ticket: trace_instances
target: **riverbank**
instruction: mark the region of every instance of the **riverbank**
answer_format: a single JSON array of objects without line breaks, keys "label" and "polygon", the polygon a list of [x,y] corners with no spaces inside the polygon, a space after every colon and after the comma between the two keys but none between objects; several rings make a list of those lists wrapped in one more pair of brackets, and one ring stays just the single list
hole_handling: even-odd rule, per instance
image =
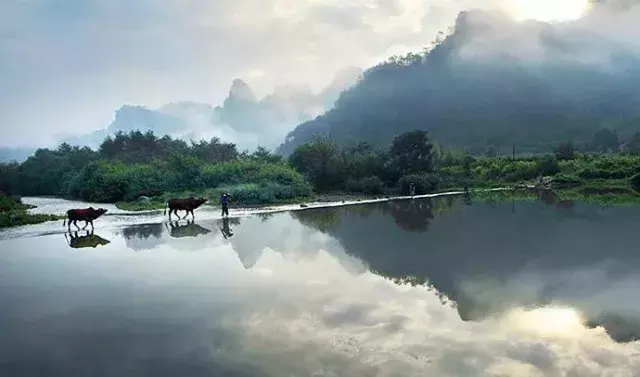
[{"label": "riverbank", "polygon": [[[306,197],[301,197],[288,200],[278,200],[266,203],[258,203],[256,204],[231,201],[232,208],[241,209],[260,209],[271,208],[280,206],[301,205],[303,207],[309,203],[343,203],[350,202],[367,201],[386,198],[390,198],[393,196],[357,194],[338,192],[323,194],[318,194]],[[166,195],[161,198],[151,198],[148,200],[141,200],[134,202],[120,202],[116,203],[116,207],[121,210],[136,212],[156,210],[161,210],[165,208],[166,199]],[[213,198],[209,197],[210,202],[206,203],[205,206],[209,206],[218,207],[217,198]],[[202,194],[194,193],[199,196]],[[177,195],[173,197],[181,197]],[[205,194],[201,196],[207,197]]]},{"label": "riverbank", "polygon": [[472,194],[472,199],[492,202],[502,202],[514,200],[525,200],[536,201],[540,200],[548,204],[561,204],[576,201],[605,205],[635,205],[640,204],[640,193],[629,186],[612,186],[590,185],[585,185],[568,188],[548,187],[540,190],[532,187],[514,187],[509,189],[497,191],[474,191]]},{"label": "riverbank", "polygon": [[7,228],[25,225],[29,225],[42,223],[50,221],[55,221],[64,218],[63,216],[48,214],[34,214],[28,213],[28,210],[34,208],[34,206],[22,203],[21,199],[17,197],[11,197],[4,195],[0,195],[0,228]]}]

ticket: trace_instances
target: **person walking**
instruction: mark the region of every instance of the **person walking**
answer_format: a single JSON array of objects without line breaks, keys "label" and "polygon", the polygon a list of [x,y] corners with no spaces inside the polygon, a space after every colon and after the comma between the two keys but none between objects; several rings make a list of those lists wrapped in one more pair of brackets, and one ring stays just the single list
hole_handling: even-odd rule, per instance
[{"label": "person walking", "polygon": [[227,193],[223,193],[220,198],[220,203],[222,208],[222,212],[221,216],[223,217],[225,216],[229,217],[229,211],[228,206],[231,195]]}]

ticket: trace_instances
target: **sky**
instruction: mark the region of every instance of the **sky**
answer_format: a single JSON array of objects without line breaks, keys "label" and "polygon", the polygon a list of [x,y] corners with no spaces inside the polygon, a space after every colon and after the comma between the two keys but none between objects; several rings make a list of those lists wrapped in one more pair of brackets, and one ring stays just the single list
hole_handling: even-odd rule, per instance
[{"label": "sky", "polygon": [[[391,55],[420,50],[431,43],[437,32],[452,26],[459,11],[473,8],[505,10],[515,17],[546,17],[550,8],[563,9],[549,0],[537,0],[536,4],[544,4],[533,8],[523,0],[153,0],[2,0],[0,4],[0,124],[3,134],[0,146],[48,146],[64,134],[84,133],[107,127],[112,121],[115,110],[124,104],[143,105],[155,108],[175,101],[194,101],[218,105],[225,99],[233,79],[242,78],[262,97],[276,86],[285,84],[306,85],[317,91],[327,85],[336,72],[349,66],[370,67]],[[562,0],[572,2],[587,0]]]}]

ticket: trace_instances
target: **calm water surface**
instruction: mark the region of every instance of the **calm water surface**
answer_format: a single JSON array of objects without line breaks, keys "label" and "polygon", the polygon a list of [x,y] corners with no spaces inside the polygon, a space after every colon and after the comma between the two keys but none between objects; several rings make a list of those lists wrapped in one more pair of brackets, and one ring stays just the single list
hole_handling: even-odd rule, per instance
[{"label": "calm water surface", "polygon": [[[0,232],[0,376],[551,376],[640,376],[640,300],[640,207],[564,203],[550,205],[539,202],[480,203],[452,197],[433,200],[400,201],[283,213],[247,214],[226,220],[203,217],[193,222],[166,223],[156,214],[133,215],[118,213],[97,221],[95,231],[65,234],[61,222]],[[43,201],[39,204],[63,209],[73,203]]]}]

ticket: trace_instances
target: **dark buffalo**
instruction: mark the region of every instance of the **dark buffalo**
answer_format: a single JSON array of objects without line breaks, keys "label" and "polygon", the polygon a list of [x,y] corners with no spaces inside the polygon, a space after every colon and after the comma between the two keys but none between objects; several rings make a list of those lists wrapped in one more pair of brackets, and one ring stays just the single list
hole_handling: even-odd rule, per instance
[{"label": "dark buffalo", "polygon": [[67,219],[64,221],[63,226],[67,223],[70,230],[71,222],[76,226],[76,228],[80,229],[77,224],[77,221],[85,221],[85,226],[81,229],[85,229],[90,223],[93,229],[94,226],[93,221],[103,215],[108,211],[103,208],[94,209],[93,207],[83,209],[72,209],[67,212]]},{"label": "dark buffalo", "polygon": [[177,238],[190,237],[197,237],[201,235],[208,235],[212,231],[199,225],[194,222],[187,220],[187,225],[181,225],[176,221],[175,223],[171,222],[170,224],[171,228],[169,231],[171,237]]},{"label": "dark buffalo", "polygon": [[178,218],[181,219],[183,218],[178,215],[177,211],[186,211],[185,218],[186,218],[190,212],[193,218],[195,218],[193,211],[199,207],[203,204],[209,200],[205,198],[198,198],[191,197],[187,198],[171,199],[166,203],[164,212],[165,216],[167,212],[167,206],[169,209],[169,218],[171,221],[171,214],[175,213]]},{"label": "dark buffalo", "polygon": [[85,231],[87,232],[85,236],[79,236],[77,231],[73,234],[69,232],[69,238],[65,232],[65,237],[69,246],[76,249],[83,248],[97,248],[95,247],[106,245],[111,242],[92,233],[94,232]]}]

